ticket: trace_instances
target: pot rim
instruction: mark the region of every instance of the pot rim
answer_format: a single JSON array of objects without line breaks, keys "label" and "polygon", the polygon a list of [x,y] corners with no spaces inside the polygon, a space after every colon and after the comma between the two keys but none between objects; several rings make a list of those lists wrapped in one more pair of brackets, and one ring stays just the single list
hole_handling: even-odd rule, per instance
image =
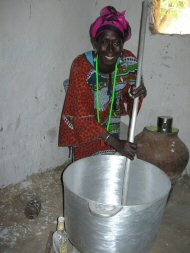
[{"label": "pot rim", "polygon": [[[74,195],[88,202],[91,201],[93,201],[101,205],[112,206],[114,205],[120,207],[135,207],[139,206],[144,207],[149,206],[167,197],[168,197],[169,194],[171,190],[171,183],[170,179],[166,173],[162,170],[156,166],[143,160],[135,158],[136,160],[140,160],[143,163],[151,164],[152,168],[153,167],[163,175],[164,175],[166,181],[166,185],[165,188],[167,189],[166,193],[161,195],[160,197],[156,198],[152,201],[148,201],[143,203],[133,204],[128,204],[124,205],[117,203],[119,204],[107,204],[97,201],[93,199],[90,199],[80,195],[77,193],[71,190],[67,183],[65,178],[69,172],[69,167],[73,165],[73,164],[76,165],[76,163],[80,163],[79,164],[85,160],[83,159],[88,159],[92,157],[88,157],[76,161],[68,166],[64,172],[62,176],[63,182],[63,186],[67,188],[67,190],[73,194]],[[104,155],[105,158],[111,156],[116,157],[115,155]],[[122,156],[118,156],[123,158],[125,158]],[[102,155],[98,155],[101,156],[102,158]],[[75,169],[75,168],[76,167],[72,168]]]}]

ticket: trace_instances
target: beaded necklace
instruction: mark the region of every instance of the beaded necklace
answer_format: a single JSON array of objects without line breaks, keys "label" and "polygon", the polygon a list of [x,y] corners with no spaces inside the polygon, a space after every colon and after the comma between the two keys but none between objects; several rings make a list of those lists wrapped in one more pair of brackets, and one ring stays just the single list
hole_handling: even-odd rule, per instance
[{"label": "beaded necklace", "polygon": [[[100,107],[99,90],[99,82],[98,75],[99,77],[98,69],[99,71],[98,64],[98,55],[96,58],[96,92],[97,108],[97,116],[98,122],[99,124],[101,120],[100,119]],[[111,119],[113,110],[113,105],[115,97],[116,78],[118,70],[118,64],[116,61],[115,70],[114,77],[114,81],[112,93],[112,96],[110,109],[108,122],[106,130],[108,131],[110,126]]]}]

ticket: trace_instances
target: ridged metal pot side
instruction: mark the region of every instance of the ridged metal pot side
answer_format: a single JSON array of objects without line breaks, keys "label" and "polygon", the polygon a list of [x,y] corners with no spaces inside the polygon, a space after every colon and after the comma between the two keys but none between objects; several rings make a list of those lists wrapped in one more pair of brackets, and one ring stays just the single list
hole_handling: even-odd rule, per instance
[{"label": "ridged metal pot side", "polygon": [[84,253],[147,253],[152,246],[158,233],[171,185],[169,178],[164,172],[155,166],[142,160],[136,159],[131,163],[130,177],[128,184],[128,198],[127,205],[122,205],[121,201],[122,197],[123,178],[125,170],[126,158],[122,156],[106,155],[100,155],[79,160],[71,164],[66,170],[63,175],[64,189],[64,212],[66,229],[69,239],[78,250]]}]

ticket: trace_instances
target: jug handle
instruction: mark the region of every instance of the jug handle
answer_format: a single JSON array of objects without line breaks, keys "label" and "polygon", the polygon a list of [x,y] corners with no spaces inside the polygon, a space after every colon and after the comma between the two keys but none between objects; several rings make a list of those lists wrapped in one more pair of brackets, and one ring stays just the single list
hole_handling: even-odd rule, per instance
[{"label": "jug handle", "polygon": [[118,206],[112,205],[103,204],[93,201],[89,201],[88,206],[90,211],[93,215],[105,218],[107,217],[111,217],[117,214],[122,208],[122,206]]}]

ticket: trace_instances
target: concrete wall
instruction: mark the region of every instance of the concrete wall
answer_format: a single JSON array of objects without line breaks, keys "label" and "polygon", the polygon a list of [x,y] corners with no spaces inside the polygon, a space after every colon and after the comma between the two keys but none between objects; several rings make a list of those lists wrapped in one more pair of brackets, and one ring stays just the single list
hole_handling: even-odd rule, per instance
[{"label": "concrete wall", "polygon": [[[34,173],[61,165],[68,158],[68,151],[64,148],[58,148],[57,144],[60,116],[65,95],[62,84],[63,80],[68,77],[71,62],[76,55],[91,48],[88,32],[90,24],[98,14],[101,8],[107,4],[114,5],[120,10],[127,9],[127,15],[132,27],[133,37],[125,46],[136,54],[138,42],[141,8],[141,1],[135,0],[115,0],[109,1],[93,0],[0,0],[0,7],[0,125],[0,187],[17,182]],[[136,134],[147,125],[156,124],[157,115],[171,115],[174,119],[174,126],[180,129],[179,136],[190,149],[190,90],[189,86],[190,74],[189,68],[190,58],[190,35],[182,36],[152,35],[147,28],[144,57],[143,72],[148,94],[137,121]]]}]

